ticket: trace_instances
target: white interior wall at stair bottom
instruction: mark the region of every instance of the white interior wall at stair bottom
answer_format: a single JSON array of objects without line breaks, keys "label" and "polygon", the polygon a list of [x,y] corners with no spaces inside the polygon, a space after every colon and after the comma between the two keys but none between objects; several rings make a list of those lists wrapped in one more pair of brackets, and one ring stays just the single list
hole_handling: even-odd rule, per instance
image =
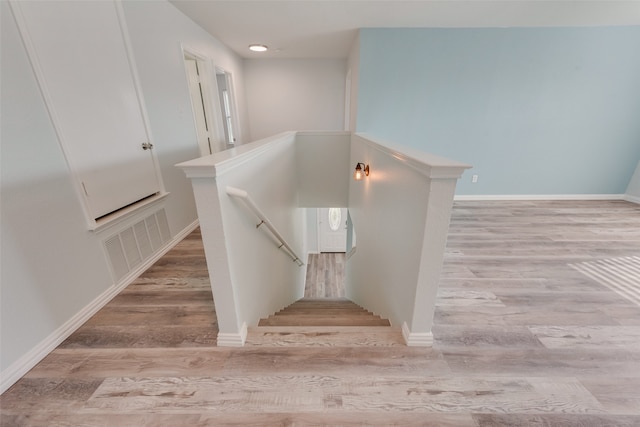
[{"label": "white interior wall at stair bottom", "polygon": [[306,235],[305,240],[307,244],[304,250],[308,253],[317,253],[319,249],[318,244],[318,222],[316,208],[325,207],[347,207],[348,201],[348,182],[351,176],[352,169],[349,162],[351,133],[342,131],[333,132],[297,132],[296,139],[296,157],[298,192],[298,206],[307,208]]},{"label": "white interior wall at stair bottom", "polygon": [[346,61],[342,59],[245,59],[244,64],[248,109],[250,121],[251,134],[254,139],[260,139],[286,131],[309,130],[344,130],[344,103],[346,68]]},{"label": "white interior wall at stair bottom", "polygon": [[295,145],[297,175],[298,203],[299,207],[347,207],[348,201],[349,180],[355,167],[350,165],[350,147],[351,133],[342,131],[328,132],[303,132],[297,132]]}]

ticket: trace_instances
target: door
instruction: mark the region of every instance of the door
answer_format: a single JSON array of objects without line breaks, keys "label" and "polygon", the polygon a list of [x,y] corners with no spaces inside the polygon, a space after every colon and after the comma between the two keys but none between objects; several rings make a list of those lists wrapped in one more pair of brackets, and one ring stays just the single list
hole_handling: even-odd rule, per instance
[{"label": "door", "polygon": [[225,142],[226,140],[227,147],[233,147],[236,142],[236,136],[235,127],[236,123],[235,118],[235,105],[233,97],[233,86],[231,74],[217,67],[216,72],[216,78],[219,95],[220,108],[222,115],[222,120]]},{"label": "door", "polygon": [[71,1],[66,2],[52,1],[48,2],[11,2],[12,6],[48,110],[67,161],[77,183],[89,216],[93,220],[161,191],[161,185],[151,150],[152,146],[148,132],[139,90],[135,78],[135,69],[126,43],[124,21],[117,3],[110,1],[89,2]]},{"label": "door", "polygon": [[318,208],[319,252],[346,252],[347,238],[347,208]]},{"label": "door", "polygon": [[208,116],[206,112],[204,91],[202,85],[202,74],[197,60],[191,58],[185,57],[185,63],[193,112],[195,121],[198,141],[200,152],[202,156],[212,154],[214,151],[212,147],[212,135],[210,129],[210,124],[208,120]]}]

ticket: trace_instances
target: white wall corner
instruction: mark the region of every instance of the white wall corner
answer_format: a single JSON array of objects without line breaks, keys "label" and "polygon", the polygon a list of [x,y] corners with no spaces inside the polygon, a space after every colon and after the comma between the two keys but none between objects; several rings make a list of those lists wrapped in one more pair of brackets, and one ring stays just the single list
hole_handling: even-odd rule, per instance
[{"label": "white wall corner", "polygon": [[244,346],[246,340],[247,334],[247,324],[248,323],[244,322],[238,333],[223,333],[219,332],[217,336],[217,346],[222,347],[240,347]]},{"label": "white wall corner", "polygon": [[623,199],[629,202],[640,204],[640,197],[635,196],[628,194],[626,194]]},{"label": "white wall corner", "polygon": [[404,339],[407,346],[420,347],[431,347],[433,344],[433,334],[430,332],[416,333],[418,332],[411,332],[406,322],[404,322],[402,326],[402,334]]}]

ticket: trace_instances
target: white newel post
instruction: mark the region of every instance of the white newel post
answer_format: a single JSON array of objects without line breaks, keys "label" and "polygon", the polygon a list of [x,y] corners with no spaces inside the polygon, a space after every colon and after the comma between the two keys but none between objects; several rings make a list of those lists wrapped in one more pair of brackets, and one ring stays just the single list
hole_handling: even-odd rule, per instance
[{"label": "white newel post", "polygon": [[[462,168],[450,177],[428,178],[428,194],[427,209],[420,262],[416,286],[415,303],[411,324],[404,323],[402,327],[403,335],[408,346],[431,346],[433,342],[432,328],[439,280],[443,262],[456,183],[463,170]],[[432,175],[439,175],[435,169]]]},{"label": "white newel post", "polygon": [[241,325],[238,316],[229,263],[227,242],[225,238],[220,200],[214,170],[207,171],[203,168],[191,168],[184,166],[187,177],[191,179],[193,188],[204,246],[218,324],[219,331],[217,339],[217,346],[243,346],[246,338],[247,331],[245,323]]}]

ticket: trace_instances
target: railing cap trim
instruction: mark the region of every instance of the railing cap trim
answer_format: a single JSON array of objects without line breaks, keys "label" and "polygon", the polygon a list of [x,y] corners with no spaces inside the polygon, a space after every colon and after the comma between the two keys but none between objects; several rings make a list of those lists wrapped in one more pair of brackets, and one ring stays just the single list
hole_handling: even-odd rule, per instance
[{"label": "railing cap trim", "polygon": [[370,146],[391,156],[397,160],[406,164],[417,170],[426,176],[433,179],[444,179],[459,178],[465,170],[471,168],[472,165],[452,160],[439,156],[409,147],[396,144],[377,138],[365,133],[355,133],[353,137],[359,137]]},{"label": "railing cap trim", "polygon": [[177,164],[175,166],[184,170],[185,173],[188,178],[214,178],[223,174],[229,170],[237,167],[270,149],[273,144],[288,141],[295,141],[296,132],[291,131],[281,133],[276,135],[226,150]]}]

